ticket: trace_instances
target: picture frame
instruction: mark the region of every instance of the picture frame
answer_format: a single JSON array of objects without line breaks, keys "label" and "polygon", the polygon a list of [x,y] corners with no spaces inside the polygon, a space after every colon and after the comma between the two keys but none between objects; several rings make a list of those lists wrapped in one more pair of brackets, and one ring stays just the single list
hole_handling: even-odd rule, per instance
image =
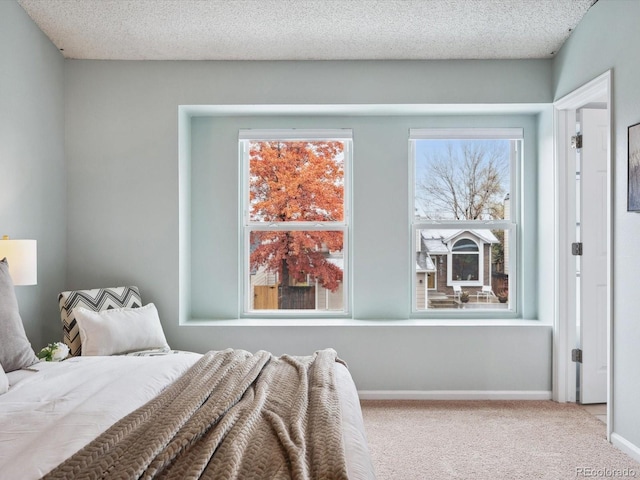
[{"label": "picture frame", "polygon": [[628,127],[628,199],[627,212],[640,212],[640,122]]}]

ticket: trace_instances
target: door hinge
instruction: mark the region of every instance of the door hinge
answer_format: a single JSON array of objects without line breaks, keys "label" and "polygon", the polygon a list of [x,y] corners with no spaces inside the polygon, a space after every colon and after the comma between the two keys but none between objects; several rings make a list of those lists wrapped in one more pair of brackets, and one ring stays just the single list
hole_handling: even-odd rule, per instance
[{"label": "door hinge", "polygon": [[571,137],[571,148],[576,149],[581,149],[582,147],[583,136],[580,134]]},{"label": "door hinge", "polygon": [[576,256],[580,256],[583,255],[583,246],[582,242],[572,242],[571,247],[572,255]]},{"label": "door hinge", "polygon": [[578,363],[582,363],[582,350],[580,349],[573,349],[571,352],[572,361]]}]

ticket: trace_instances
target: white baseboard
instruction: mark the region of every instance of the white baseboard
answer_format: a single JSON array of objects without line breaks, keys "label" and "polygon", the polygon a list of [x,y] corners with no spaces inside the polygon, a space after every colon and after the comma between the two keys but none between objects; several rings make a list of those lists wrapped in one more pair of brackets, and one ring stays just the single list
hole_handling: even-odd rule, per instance
[{"label": "white baseboard", "polygon": [[386,390],[360,390],[358,393],[360,400],[550,400],[552,397],[552,391],[464,391],[460,390],[442,391]]},{"label": "white baseboard", "polygon": [[618,434],[612,432],[611,436],[611,440],[612,444],[635,460],[640,462],[640,447],[633,444]]}]

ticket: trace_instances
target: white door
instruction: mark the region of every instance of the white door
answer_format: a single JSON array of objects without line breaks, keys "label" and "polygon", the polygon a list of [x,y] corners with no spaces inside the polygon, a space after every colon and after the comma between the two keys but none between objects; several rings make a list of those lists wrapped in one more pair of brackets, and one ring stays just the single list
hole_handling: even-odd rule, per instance
[{"label": "white door", "polygon": [[583,362],[579,364],[578,380],[579,402],[583,404],[607,402],[607,368],[608,364],[607,337],[607,165],[608,114],[606,109],[595,109],[583,108],[578,113],[582,137],[582,148],[578,153],[577,172],[576,176],[578,187],[576,221],[578,241],[582,243],[582,256],[576,256],[578,333]]}]

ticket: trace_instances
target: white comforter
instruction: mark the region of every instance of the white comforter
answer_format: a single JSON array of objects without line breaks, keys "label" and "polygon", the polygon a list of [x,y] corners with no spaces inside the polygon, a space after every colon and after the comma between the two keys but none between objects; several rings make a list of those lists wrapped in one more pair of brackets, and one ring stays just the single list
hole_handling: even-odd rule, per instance
[{"label": "white comforter", "polygon": [[[92,440],[121,418],[147,402],[187,370],[201,356],[195,352],[151,357],[76,357],[60,363],[39,363],[30,370],[9,373],[10,390],[0,397],[0,474],[3,479],[20,480],[38,479]],[[374,477],[366,443],[361,413],[356,390],[349,373],[341,364],[335,364],[343,415],[342,420],[349,477],[355,479],[368,479]]]}]

